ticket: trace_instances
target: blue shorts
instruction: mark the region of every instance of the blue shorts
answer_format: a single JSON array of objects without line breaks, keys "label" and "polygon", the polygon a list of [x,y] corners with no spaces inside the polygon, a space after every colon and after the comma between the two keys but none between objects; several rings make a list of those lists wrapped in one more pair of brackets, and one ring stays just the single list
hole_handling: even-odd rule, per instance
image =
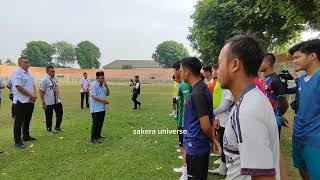
[{"label": "blue shorts", "polygon": [[294,166],[300,170],[304,170],[307,171],[309,176],[310,176],[311,180],[320,180],[320,147],[316,147],[304,145],[298,142],[293,138],[292,145],[292,154]]}]

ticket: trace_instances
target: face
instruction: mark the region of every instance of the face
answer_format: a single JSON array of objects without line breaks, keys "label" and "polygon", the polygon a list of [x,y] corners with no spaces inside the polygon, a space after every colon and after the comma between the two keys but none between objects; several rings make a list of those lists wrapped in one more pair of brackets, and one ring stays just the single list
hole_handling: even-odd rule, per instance
[{"label": "face", "polygon": [[237,59],[229,59],[232,57],[230,52],[229,49],[230,44],[226,44],[222,49],[219,55],[218,61],[219,67],[217,71],[217,77],[220,84],[222,88],[227,89],[229,89],[231,83],[234,76],[234,71],[235,73],[238,69],[238,64]]},{"label": "face", "polygon": [[213,68],[212,69],[212,74],[213,78],[217,78],[217,70]]},{"label": "face", "polygon": [[312,57],[314,53],[312,53],[308,55],[304,53],[300,52],[302,51],[297,51],[292,55],[293,59],[293,62],[295,66],[295,70],[298,71],[302,70],[306,70],[308,66],[312,63]]},{"label": "face", "polygon": [[97,80],[99,83],[103,83],[105,80],[104,76],[98,76]]},{"label": "face", "polygon": [[29,69],[29,60],[27,59],[22,59],[19,61],[19,65],[22,69],[27,70]]},{"label": "face", "polygon": [[265,58],[264,58],[262,63],[259,69],[259,72],[264,72],[269,68],[270,64],[270,62]]},{"label": "face", "polygon": [[47,73],[50,77],[54,77],[55,75],[55,70],[53,68],[49,68],[47,71]]},{"label": "face", "polygon": [[83,76],[86,80],[88,75],[87,74],[83,74]]},{"label": "face", "polygon": [[184,68],[184,66],[183,68],[181,64],[180,69],[180,76],[181,80],[182,80],[188,83],[188,78],[189,74],[188,69]]},{"label": "face", "polygon": [[176,80],[177,82],[181,81],[181,76],[180,78],[181,74],[181,70],[179,68],[178,70],[174,69],[175,82]]}]

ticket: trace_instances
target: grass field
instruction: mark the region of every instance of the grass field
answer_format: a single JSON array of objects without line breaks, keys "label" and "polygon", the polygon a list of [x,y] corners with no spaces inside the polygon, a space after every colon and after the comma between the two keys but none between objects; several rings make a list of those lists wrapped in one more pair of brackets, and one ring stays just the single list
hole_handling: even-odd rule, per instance
[{"label": "grass field", "polygon": [[[102,134],[108,138],[101,144],[93,145],[89,141],[91,126],[91,118],[89,110],[80,110],[79,95],[79,85],[64,85],[60,87],[64,110],[63,127],[65,132],[48,137],[46,133],[44,112],[41,108],[39,98],[36,104],[30,128],[31,134],[39,139],[35,142],[26,142],[27,149],[21,150],[14,149],[12,132],[13,122],[10,115],[10,103],[7,90],[3,90],[3,101],[0,113],[0,146],[5,152],[0,155],[0,179],[139,179],[178,179],[181,174],[174,173],[171,168],[181,166],[181,161],[176,157],[180,154],[176,153],[177,135],[134,135],[132,130],[147,129],[152,130],[175,129],[175,121],[167,116],[171,111],[171,84],[161,84],[143,85],[141,100],[143,104],[141,109],[137,111],[132,110],[131,94],[128,85],[110,84],[111,95],[109,99],[111,104],[109,105]],[[290,179],[300,179],[295,169],[291,168],[291,129],[284,129],[282,133],[282,148],[290,167]],[[224,178],[210,175],[208,179],[222,179]],[[211,169],[214,163],[209,163]]]}]

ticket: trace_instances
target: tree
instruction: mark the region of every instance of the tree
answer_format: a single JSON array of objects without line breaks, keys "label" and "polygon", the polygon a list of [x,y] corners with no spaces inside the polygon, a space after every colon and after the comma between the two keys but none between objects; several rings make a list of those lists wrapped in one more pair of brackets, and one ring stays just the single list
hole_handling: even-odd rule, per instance
[{"label": "tree", "polygon": [[[192,47],[200,53],[200,57],[204,62],[204,64],[216,64],[218,55],[226,40],[236,35],[246,32],[251,32],[264,41],[264,44],[269,51],[274,51],[278,48],[288,47],[288,43],[296,42],[299,39],[300,35],[306,28],[305,24],[308,22],[305,17],[311,17],[302,11],[297,11],[301,4],[298,6],[297,1],[293,0],[289,1],[285,0],[281,0],[276,3],[272,1],[256,0],[258,1],[246,0],[227,0],[223,1],[219,0],[201,0],[197,3],[195,11],[192,16],[194,24],[190,29],[190,34],[187,38],[192,42]],[[315,24],[319,20],[313,20],[308,24]],[[319,16],[316,17],[320,20]],[[318,2],[316,3],[320,6]],[[311,27],[316,27],[315,25]]]},{"label": "tree", "polygon": [[53,44],[53,45],[55,52],[56,56],[56,66],[61,67],[66,67],[69,65],[70,65],[74,64],[75,60],[75,51],[73,45],[67,42],[63,41],[60,41]]},{"label": "tree", "polygon": [[124,64],[122,65],[122,69],[133,69],[133,66],[132,65]]},{"label": "tree", "polygon": [[171,68],[174,63],[189,55],[188,51],[187,50],[183,45],[183,44],[170,40],[172,41],[165,41],[161,43],[157,46],[155,51],[151,57],[163,67],[166,68]]},{"label": "tree", "polygon": [[11,66],[16,66],[16,65],[11,59],[7,58],[7,59],[4,63],[4,65]]},{"label": "tree", "polygon": [[89,69],[96,68],[96,69],[100,67],[100,62],[99,60],[101,56],[100,49],[92,43],[89,41],[83,41],[79,43],[75,49],[76,58],[79,65],[82,69]]},{"label": "tree", "polygon": [[3,63],[2,59],[0,57],[0,65],[4,64]]},{"label": "tree", "polygon": [[48,43],[44,41],[32,41],[26,44],[26,48],[22,51],[22,54],[27,55],[29,59],[30,63],[30,66],[39,67],[45,67],[53,64],[52,62],[52,58],[54,51],[54,49],[51,44]]}]

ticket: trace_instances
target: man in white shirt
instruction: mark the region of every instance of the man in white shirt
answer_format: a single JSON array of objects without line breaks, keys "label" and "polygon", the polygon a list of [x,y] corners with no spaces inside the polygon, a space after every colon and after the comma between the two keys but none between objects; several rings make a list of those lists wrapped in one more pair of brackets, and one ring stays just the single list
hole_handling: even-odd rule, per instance
[{"label": "man in white shirt", "polygon": [[12,83],[12,79],[11,75],[8,79],[6,86],[9,90],[10,91],[9,98],[11,101],[12,102],[11,111],[12,118],[15,118],[15,104],[13,102],[13,98]]},{"label": "man in white shirt", "polygon": [[4,89],[5,87],[2,81],[0,81],[0,107],[1,109],[1,104],[2,98],[1,89]]},{"label": "man in white shirt", "polygon": [[[28,73],[29,65],[29,61],[27,56],[21,56],[18,60],[19,67],[13,72],[12,77],[12,90],[14,98],[13,101],[15,103],[15,107],[16,113],[14,125],[14,135],[15,147],[19,149],[26,148],[22,141],[33,141],[37,139],[30,136],[29,129],[30,122],[32,118],[33,108],[34,110],[34,104],[37,100],[34,81],[34,79],[29,71]],[[22,130],[23,137],[21,140],[21,126]]]},{"label": "man in white shirt", "polygon": [[86,72],[84,72],[83,75],[83,77],[80,82],[81,90],[80,89],[81,97],[81,109],[83,109],[84,98],[85,96],[86,102],[86,107],[89,108],[89,96],[90,82],[87,78],[87,76],[88,76]]},{"label": "man in white shirt", "polygon": [[55,71],[53,66],[48,66],[46,69],[47,74],[42,80],[41,79],[39,93],[40,91],[40,97],[42,101],[42,106],[45,111],[46,119],[46,124],[48,135],[51,136],[53,132],[52,129],[52,124],[53,110],[55,111],[56,115],[56,123],[55,128],[54,130],[59,132],[63,132],[63,131],[60,126],[62,122],[63,111],[63,107],[61,102],[59,90],[58,81],[55,77]]},{"label": "man in white shirt", "polygon": [[264,55],[264,49],[260,43],[251,36],[237,36],[228,41],[221,51],[219,57],[218,79],[222,88],[230,90],[235,98],[235,104],[231,112],[230,118],[226,125],[223,142],[224,142],[224,152],[226,157],[227,169],[227,179],[238,180],[280,180],[279,159],[279,145],[278,130],[273,109],[270,103],[266,97],[254,84],[256,77]]}]

